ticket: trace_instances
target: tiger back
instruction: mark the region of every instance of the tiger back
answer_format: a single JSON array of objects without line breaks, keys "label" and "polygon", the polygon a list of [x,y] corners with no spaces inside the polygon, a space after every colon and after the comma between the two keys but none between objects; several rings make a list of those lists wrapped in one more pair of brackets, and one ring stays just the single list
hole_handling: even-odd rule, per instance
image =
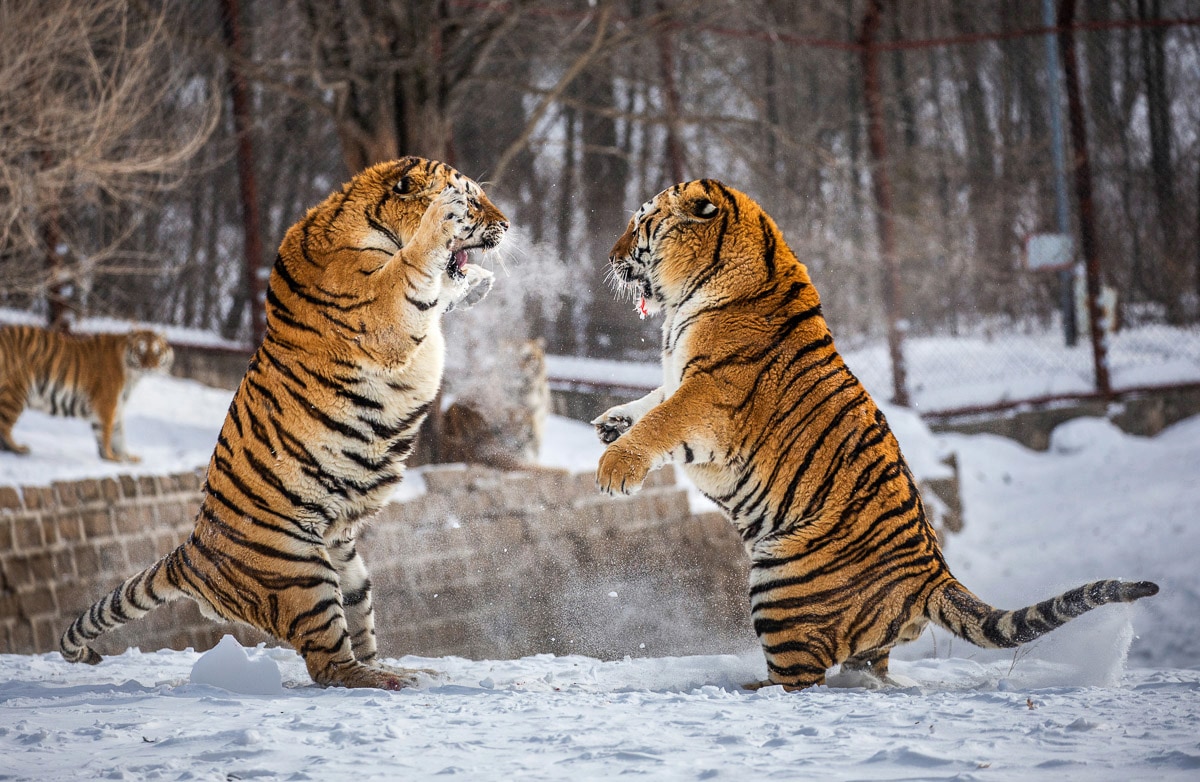
[{"label": "tiger back", "polygon": [[136,382],[147,372],[166,372],[173,363],[173,350],[162,335],[150,330],[134,330],[124,334],[111,333],[76,335],[25,325],[0,325],[0,448],[21,454],[30,450],[13,439],[11,430],[26,407],[53,415],[83,418],[91,422],[101,458],[112,461],[136,462],[140,458],[127,451],[124,434],[124,406]]},{"label": "tiger back", "polygon": [[249,624],[295,647],[318,684],[397,689],[414,681],[414,672],[378,664],[370,579],[354,542],[362,521],[383,504],[400,480],[417,431],[438,391],[445,357],[441,318],[446,311],[481,299],[492,284],[492,273],[469,261],[469,251],[496,247],[509,224],[476,183],[441,162],[407,158],[379,164],[362,172],[291,227],[283,240],[268,283],[266,334],[234,396],[208,468],[195,528],[182,546],[122,584],[79,617],[64,633],[60,645],[65,659],[95,663],[100,659],[88,642],[172,599],[191,597],[207,617]]},{"label": "tiger back", "polygon": [[675,185],[642,206],[611,251],[612,270],[623,291],[643,300],[642,310],[661,314],[664,385],[641,399],[610,409],[592,422],[606,447],[596,471],[599,489],[613,495],[637,492],[649,471],[678,461],[697,487],[718,504],[738,532],[750,557],[750,614],[766,658],[769,681],[793,689],[821,683],[832,666],[863,670],[887,681],[890,648],[918,637],[930,621],[981,647],[1012,647],[1033,639],[1098,605],[1156,594],[1153,582],[1098,581],[1017,611],[996,610],[972,594],[949,572],[911,473],[883,414],[837,352],[814,285],[773,221],[753,200],[713,179]]}]

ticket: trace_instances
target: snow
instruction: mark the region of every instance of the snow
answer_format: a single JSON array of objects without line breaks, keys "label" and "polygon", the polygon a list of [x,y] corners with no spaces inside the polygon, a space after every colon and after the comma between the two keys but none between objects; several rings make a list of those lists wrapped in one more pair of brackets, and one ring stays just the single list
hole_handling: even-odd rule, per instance
[{"label": "snow", "polygon": [[[984,652],[938,631],[899,651],[891,666],[899,687],[875,689],[868,680],[834,672],[827,685],[791,695],[775,687],[752,692],[739,686],[766,676],[758,649],[730,649],[727,655],[612,659],[541,655],[515,660],[399,657],[389,664],[430,669],[415,688],[394,692],[317,688],[294,651],[278,648],[243,649],[229,638],[210,652],[130,650],[93,667],[66,664],[57,653],[0,656],[0,778],[33,780],[426,779],[442,775],[464,779],[590,780],[629,774],[664,780],[849,779],[1073,780],[1196,779],[1200,774],[1200,530],[1194,519],[1200,503],[1200,417],[1186,420],[1150,439],[1126,435],[1102,419],[1077,419],[1058,428],[1044,454],[995,436],[933,435],[907,410],[886,409],[913,466],[935,471],[948,451],[959,457],[966,527],[947,541],[946,556],[956,574],[983,599],[1014,608],[1094,578],[1155,579],[1163,592],[1133,606],[1106,606],[1015,652]],[[136,388],[127,423],[130,448],[146,457],[140,465],[109,465],[98,460],[88,424],[25,412],[16,433],[34,449],[26,458],[0,452],[0,486],[127,472],[174,472],[206,465],[231,394],[168,377],[149,377]],[[541,461],[585,472],[601,452],[588,425],[552,416]],[[402,491],[420,491],[420,469]]]}]

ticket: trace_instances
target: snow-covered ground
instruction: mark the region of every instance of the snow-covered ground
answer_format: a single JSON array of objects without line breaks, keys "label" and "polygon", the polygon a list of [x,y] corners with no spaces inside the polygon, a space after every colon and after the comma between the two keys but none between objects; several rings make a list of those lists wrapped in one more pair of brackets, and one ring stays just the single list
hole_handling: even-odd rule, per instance
[{"label": "snow-covered ground", "polygon": [[[671,780],[819,779],[1108,780],[1200,778],[1200,529],[1200,417],[1189,419],[1150,439],[1127,436],[1102,420],[1078,419],[1057,429],[1050,451],[1038,454],[994,436],[929,435],[909,413],[888,411],[913,461],[928,459],[932,447],[958,452],[967,528],[948,541],[946,555],[957,575],[985,599],[1014,608],[1094,577],[1150,578],[1163,586],[1160,594],[1131,606],[1107,606],[1014,653],[986,653],[939,631],[905,648],[892,665],[902,687],[879,690],[837,673],[827,686],[788,695],[777,687],[749,693],[738,686],[766,674],[758,649],[732,649],[724,656],[601,660],[543,655],[518,660],[400,659],[392,663],[437,671],[417,688],[396,693],[316,688],[293,651],[223,645],[207,653],[133,650],[92,667],[65,664],[57,654],[0,656],[0,779],[380,779],[603,779],[624,774]],[[25,413],[15,433],[34,450],[28,458],[0,452],[0,485],[21,485],[89,475],[190,469],[206,463],[231,394],[176,379],[151,376],[135,389],[127,425],[130,448],[146,458],[137,466],[101,463],[86,423]],[[589,470],[600,450],[586,425],[555,417],[550,422],[543,462]]]}]

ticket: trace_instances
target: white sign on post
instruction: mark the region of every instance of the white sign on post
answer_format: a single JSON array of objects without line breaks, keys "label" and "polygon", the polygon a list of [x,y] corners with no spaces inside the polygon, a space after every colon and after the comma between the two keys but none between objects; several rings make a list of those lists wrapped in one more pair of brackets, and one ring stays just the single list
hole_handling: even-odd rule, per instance
[{"label": "white sign on post", "polygon": [[1059,233],[1030,234],[1026,239],[1025,248],[1025,260],[1026,268],[1031,271],[1056,271],[1070,268],[1074,260],[1074,243],[1072,235]]}]

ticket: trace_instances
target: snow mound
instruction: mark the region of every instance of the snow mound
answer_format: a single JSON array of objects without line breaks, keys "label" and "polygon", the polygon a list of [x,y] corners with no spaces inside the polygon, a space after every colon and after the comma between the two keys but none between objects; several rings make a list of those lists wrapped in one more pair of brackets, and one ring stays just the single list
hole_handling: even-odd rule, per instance
[{"label": "snow mound", "polygon": [[193,665],[190,678],[192,683],[213,686],[236,693],[256,695],[277,695],[283,693],[282,678],[279,667],[273,659],[260,651],[252,658],[232,635],[225,635],[217,645],[202,655]]},{"label": "snow mound", "polygon": [[1117,447],[1131,436],[1126,434],[1113,422],[1103,418],[1093,417],[1080,417],[1064,422],[1053,429],[1050,439],[1050,448],[1052,452],[1065,455],[1079,453],[1088,449]]}]

